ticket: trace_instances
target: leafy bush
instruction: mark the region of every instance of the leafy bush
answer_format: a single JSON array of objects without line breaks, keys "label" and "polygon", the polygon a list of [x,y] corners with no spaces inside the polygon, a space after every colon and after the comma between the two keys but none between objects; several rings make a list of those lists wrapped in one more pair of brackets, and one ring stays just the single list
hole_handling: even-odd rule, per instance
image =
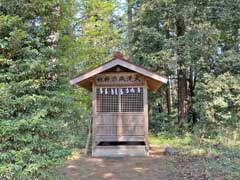
[{"label": "leafy bush", "polygon": [[237,76],[234,76],[229,73],[225,73],[217,76],[206,74],[203,77],[203,81],[198,83],[196,89],[196,94],[194,108],[198,114],[199,124],[194,128],[199,130],[197,131],[202,131],[202,134],[206,134],[206,136],[211,135],[216,135],[217,131],[222,129],[226,127],[232,127],[234,130],[239,119],[238,113],[240,106],[240,86],[239,88],[240,80]]}]

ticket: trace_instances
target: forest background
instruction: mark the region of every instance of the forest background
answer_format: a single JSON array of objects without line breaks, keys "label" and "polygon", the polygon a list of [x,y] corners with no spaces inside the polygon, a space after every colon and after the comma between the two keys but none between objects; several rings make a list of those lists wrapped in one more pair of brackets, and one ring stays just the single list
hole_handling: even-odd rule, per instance
[{"label": "forest background", "polygon": [[[162,138],[162,134],[180,137],[190,136],[192,142],[213,147],[217,147],[220,152],[227,152],[224,162],[227,166],[232,163],[228,158],[240,157],[239,152],[233,148],[239,147],[240,133],[240,0],[187,0],[67,0],[35,0],[31,1],[23,0],[0,0],[0,178],[4,179],[41,177],[46,178],[51,176],[51,168],[61,164],[69,154],[72,148],[84,148],[86,141],[89,121],[91,117],[91,101],[90,93],[78,87],[70,86],[69,79],[88,69],[111,59],[113,52],[120,51],[131,61],[168,77],[168,83],[156,92],[149,95],[150,129],[152,136]],[[235,176],[240,170],[239,161],[230,171]]]}]

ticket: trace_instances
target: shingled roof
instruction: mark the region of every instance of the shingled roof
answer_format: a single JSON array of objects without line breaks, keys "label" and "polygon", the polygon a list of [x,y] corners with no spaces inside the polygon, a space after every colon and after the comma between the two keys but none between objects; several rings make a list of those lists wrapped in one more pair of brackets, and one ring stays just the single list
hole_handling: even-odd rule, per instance
[{"label": "shingled roof", "polygon": [[70,80],[70,82],[73,86],[73,84],[77,84],[89,90],[91,90],[92,78],[97,75],[115,67],[119,66],[129,70],[137,73],[140,74],[145,77],[148,83],[148,86],[149,90],[156,90],[161,84],[166,83],[167,83],[167,77],[164,76],[151,71],[143,67],[133,63],[123,58],[123,55],[120,53],[115,53],[113,59],[109,61],[91,69],[81,74]]}]

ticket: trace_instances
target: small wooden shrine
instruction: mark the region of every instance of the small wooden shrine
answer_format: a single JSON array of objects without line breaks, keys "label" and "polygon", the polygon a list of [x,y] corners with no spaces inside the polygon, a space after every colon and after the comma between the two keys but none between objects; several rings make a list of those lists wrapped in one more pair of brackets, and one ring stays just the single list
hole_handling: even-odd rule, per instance
[{"label": "small wooden shrine", "polygon": [[69,82],[72,84],[77,84],[82,87],[87,89],[92,92],[92,105],[93,111],[92,134],[92,156],[143,156],[148,155],[148,91],[154,91],[159,88],[162,84],[167,82],[167,78],[128,61],[124,59],[122,53],[115,53],[113,59],[78,76],[74,78]]}]

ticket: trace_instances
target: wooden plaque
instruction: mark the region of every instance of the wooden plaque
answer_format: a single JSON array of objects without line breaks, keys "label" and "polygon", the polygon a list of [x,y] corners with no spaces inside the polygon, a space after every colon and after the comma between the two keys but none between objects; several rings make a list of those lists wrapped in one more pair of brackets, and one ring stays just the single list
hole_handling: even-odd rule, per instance
[{"label": "wooden plaque", "polygon": [[110,86],[119,85],[143,85],[144,81],[143,77],[140,75],[136,73],[125,73],[120,72],[122,73],[109,73],[99,74],[95,77],[95,81],[96,85],[106,85]]}]

